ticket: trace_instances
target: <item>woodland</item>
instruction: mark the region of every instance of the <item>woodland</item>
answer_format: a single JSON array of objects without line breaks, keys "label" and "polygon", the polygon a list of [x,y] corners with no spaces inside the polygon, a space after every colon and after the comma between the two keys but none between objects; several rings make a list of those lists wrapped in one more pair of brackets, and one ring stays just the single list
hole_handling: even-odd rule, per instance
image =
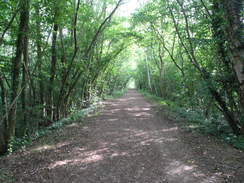
[{"label": "woodland", "polygon": [[224,135],[227,140],[231,140],[244,147],[244,14],[244,0],[150,0],[136,3],[141,4],[132,15],[122,16],[118,13],[120,8],[126,4],[127,0],[1,0],[0,5],[0,95],[0,155],[12,151],[13,146],[30,137],[41,129],[46,128],[76,111],[88,108],[98,100],[103,99],[117,91],[125,90],[132,84],[145,95],[155,96],[164,105],[189,119],[194,126],[214,135]]}]

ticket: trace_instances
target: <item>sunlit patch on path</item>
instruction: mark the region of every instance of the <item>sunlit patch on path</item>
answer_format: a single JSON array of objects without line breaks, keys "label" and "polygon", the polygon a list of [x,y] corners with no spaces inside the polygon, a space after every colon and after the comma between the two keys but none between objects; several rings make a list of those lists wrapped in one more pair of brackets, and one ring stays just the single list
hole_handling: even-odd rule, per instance
[{"label": "sunlit patch on path", "polygon": [[[81,126],[74,124],[68,126],[63,130],[54,135],[56,141],[44,144],[36,144],[27,151],[16,155],[4,161],[6,167],[12,170],[16,178],[16,182],[23,182],[86,183],[179,183],[241,182],[244,181],[243,166],[244,155],[238,151],[226,146],[222,146],[216,142],[209,140],[209,138],[186,132],[179,127],[177,123],[168,120],[159,114],[155,106],[147,102],[135,90],[131,90],[123,97],[116,100],[109,100],[105,102],[105,108],[99,116],[88,117],[86,126]],[[238,161],[230,161],[231,157],[239,158]]]}]

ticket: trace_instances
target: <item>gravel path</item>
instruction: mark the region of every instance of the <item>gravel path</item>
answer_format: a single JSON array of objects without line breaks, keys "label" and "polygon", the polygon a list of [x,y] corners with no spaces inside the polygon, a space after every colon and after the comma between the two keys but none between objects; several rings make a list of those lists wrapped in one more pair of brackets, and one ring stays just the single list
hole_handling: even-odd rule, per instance
[{"label": "gravel path", "polygon": [[244,182],[244,154],[241,152],[211,137],[204,136],[194,133],[185,131],[175,122],[166,118],[159,112],[158,107],[148,102],[139,94],[134,90],[130,90],[127,94],[119,99],[105,101],[105,107],[99,115],[87,118],[86,126],[80,126],[76,124],[70,125],[47,138],[36,143],[25,151],[16,153],[0,160],[0,169],[13,173],[14,182],[31,182],[35,183],[39,182],[58,183],[195,183],[234,182],[232,183]]}]

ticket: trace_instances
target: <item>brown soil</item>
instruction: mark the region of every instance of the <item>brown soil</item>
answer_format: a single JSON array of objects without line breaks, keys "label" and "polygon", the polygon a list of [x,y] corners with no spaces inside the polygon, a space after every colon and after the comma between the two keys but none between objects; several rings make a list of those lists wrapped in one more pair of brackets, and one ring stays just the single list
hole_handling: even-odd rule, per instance
[{"label": "brown soil", "polygon": [[86,126],[75,124],[70,125],[63,129],[47,137],[38,140],[33,146],[28,148],[24,151],[17,152],[12,155],[0,159],[0,170],[9,176],[9,182],[26,183],[67,183],[165,183],[213,183],[218,182],[239,183],[244,182],[244,153],[237,150],[212,137],[203,136],[195,133],[185,131],[175,122],[166,118],[159,111],[157,106],[148,102],[139,94],[134,90],[130,90],[125,96],[119,99],[106,101],[105,106],[101,114],[87,118]]}]

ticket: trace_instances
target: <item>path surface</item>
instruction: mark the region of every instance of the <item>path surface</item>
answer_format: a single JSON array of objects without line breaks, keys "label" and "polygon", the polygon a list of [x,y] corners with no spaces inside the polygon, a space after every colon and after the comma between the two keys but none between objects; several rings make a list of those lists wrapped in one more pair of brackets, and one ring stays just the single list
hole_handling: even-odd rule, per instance
[{"label": "path surface", "polygon": [[43,182],[54,183],[165,183],[191,183],[234,182],[232,183],[244,182],[244,157],[243,153],[228,146],[214,139],[182,130],[176,122],[168,120],[159,113],[157,107],[145,101],[145,99],[134,90],[130,90],[125,96],[119,99],[107,101],[104,109],[101,114],[88,118],[86,125],[80,126],[76,124],[70,125],[46,139],[42,139],[24,152],[20,152],[0,160],[0,168],[12,172],[16,182],[33,183]]}]

